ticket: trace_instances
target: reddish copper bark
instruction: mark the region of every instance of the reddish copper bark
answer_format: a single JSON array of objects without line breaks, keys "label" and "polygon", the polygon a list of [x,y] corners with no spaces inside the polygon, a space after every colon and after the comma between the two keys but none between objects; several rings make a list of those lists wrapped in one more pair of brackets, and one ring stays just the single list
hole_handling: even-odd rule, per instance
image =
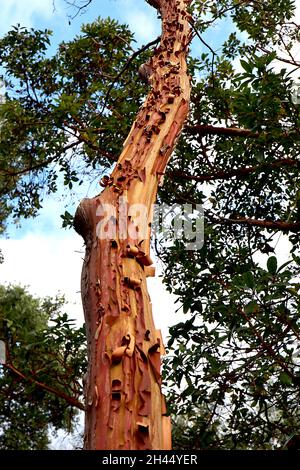
[{"label": "reddish copper bark", "polygon": [[[83,200],[76,211],[74,227],[83,236],[86,246],[86,253],[82,276],[82,294],[87,330],[89,357],[89,367],[86,385],[86,410],[85,449],[169,449],[171,445],[170,421],[166,414],[164,399],[161,392],[160,357],[163,348],[160,332],[155,329],[146,282],[147,275],[154,275],[149,254],[152,205],[155,201],[158,186],[188,112],[190,85],[186,64],[186,53],[191,36],[186,9],[190,0],[151,0],[151,4],[160,10],[163,22],[163,31],[161,43],[149,63],[153,71],[151,79],[151,90],[133,125],[117,164],[110,177],[101,182],[106,187],[101,194],[92,199]],[[124,221],[121,214],[125,203],[131,208],[133,204],[142,204],[147,208],[146,233],[142,233],[141,220],[130,209],[127,218],[129,235],[125,237],[120,236],[119,230]],[[117,233],[104,237],[103,227],[108,227],[110,223],[116,223]],[[115,213],[108,214],[108,205],[114,209]]]}]

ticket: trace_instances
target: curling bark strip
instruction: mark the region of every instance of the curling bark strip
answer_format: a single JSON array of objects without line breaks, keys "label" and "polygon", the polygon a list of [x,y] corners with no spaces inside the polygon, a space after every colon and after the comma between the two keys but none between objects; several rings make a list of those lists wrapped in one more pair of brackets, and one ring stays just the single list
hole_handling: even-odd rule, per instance
[{"label": "curling bark strip", "polygon": [[[162,182],[165,170],[188,113],[190,96],[190,81],[187,71],[186,58],[191,37],[189,22],[191,18],[186,10],[191,0],[147,0],[160,12],[162,20],[162,35],[160,44],[147,64],[153,72],[149,79],[151,89],[132,127],[118,161],[110,176],[102,179],[101,184],[104,188],[101,194],[91,199],[84,199],[80,204],[75,215],[74,228],[85,239],[86,251],[82,274],[82,297],[87,330],[89,366],[85,383],[86,407],[85,434],[85,449],[171,449],[171,430],[170,419],[166,414],[165,400],[161,392],[161,355],[164,351],[160,332],[155,329],[146,281],[146,276],[154,274],[150,253],[150,238],[152,214],[152,206],[155,201],[158,187]],[[136,204],[146,207],[146,230],[141,230],[139,214],[129,211],[126,216],[128,236],[120,236],[120,230],[124,224],[124,206],[129,208]],[[111,236],[107,230],[111,221],[117,227],[116,233]],[[107,207],[114,208],[113,214],[107,214]]]}]

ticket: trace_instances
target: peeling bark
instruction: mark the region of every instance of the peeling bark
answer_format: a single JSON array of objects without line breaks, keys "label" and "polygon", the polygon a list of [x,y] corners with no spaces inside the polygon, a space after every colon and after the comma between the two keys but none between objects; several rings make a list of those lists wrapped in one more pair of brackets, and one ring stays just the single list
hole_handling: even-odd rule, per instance
[{"label": "peeling bark", "polygon": [[[110,177],[100,180],[104,189],[101,194],[91,199],[83,199],[77,210],[74,223],[75,230],[85,239],[86,252],[82,275],[82,295],[87,331],[89,362],[85,391],[86,400],[85,449],[171,449],[171,430],[170,419],[166,414],[165,400],[161,393],[160,355],[164,352],[161,335],[154,325],[146,281],[146,277],[154,274],[150,252],[150,236],[153,204],[166,167],[188,113],[190,94],[190,80],[187,74],[186,57],[191,35],[187,10],[190,0],[147,0],[150,4],[160,11],[163,27],[161,42],[147,66],[154,72],[149,76],[151,90],[133,125],[118,161]],[[144,230],[139,215],[132,210],[133,204],[142,204],[146,209],[147,216],[144,222]],[[104,231],[115,226],[116,233]],[[128,207],[129,211],[124,218],[124,209]],[[109,214],[108,206],[115,209]]]}]

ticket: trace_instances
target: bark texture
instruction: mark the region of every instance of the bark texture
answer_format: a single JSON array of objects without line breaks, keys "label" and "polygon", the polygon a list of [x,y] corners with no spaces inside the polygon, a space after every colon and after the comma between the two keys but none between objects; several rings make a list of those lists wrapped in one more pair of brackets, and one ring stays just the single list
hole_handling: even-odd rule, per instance
[{"label": "bark texture", "polygon": [[[162,181],[166,166],[188,113],[190,92],[190,80],[187,73],[186,57],[191,35],[187,10],[190,0],[148,0],[150,4],[159,10],[162,20],[162,37],[160,45],[147,65],[152,71],[149,75],[151,90],[133,125],[118,161],[110,177],[103,178],[101,184],[104,188],[101,194],[91,199],[84,199],[77,209],[74,225],[76,230],[85,240],[86,252],[82,275],[82,297],[86,322],[89,357],[89,368],[86,379],[85,449],[171,449],[171,427],[161,390],[160,357],[164,350],[160,333],[154,326],[149,295],[147,290],[146,277],[155,273],[149,253],[152,212],[152,205],[155,201],[158,186]],[[134,204],[144,205],[147,216],[142,220]]]}]

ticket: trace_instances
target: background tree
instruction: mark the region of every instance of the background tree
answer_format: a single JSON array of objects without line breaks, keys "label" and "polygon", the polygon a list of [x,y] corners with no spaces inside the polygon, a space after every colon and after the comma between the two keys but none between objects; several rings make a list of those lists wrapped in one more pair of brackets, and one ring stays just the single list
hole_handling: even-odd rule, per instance
[{"label": "background tree", "polygon": [[[173,391],[170,400],[171,411],[180,409],[185,417],[199,414],[202,424],[199,428],[201,447],[266,448],[282,446],[291,435],[299,433],[299,363],[297,356],[299,341],[299,206],[299,105],[292,99],[293,85],[299,65],[292,49],[299,37],[299,25],[294,21],[295,1],[244,1],[192,2],[195,51],[189,64],[193,80],[192,107],[190,117],[169,165],[167,178],[159,193],[159,201],[169,203],[203,203],[205,207],[205,244],[201,251],[187,253],[180,241],[168,249],[157,239],[157,253],[164,263],[164,280],[170,291],[177,294],[187,317],[186,321],[171,329],[170,352],[165,372]],[[1,106],[0,179],[3,225],[9,211],[16,217],[36,215],[41,205],[44,193],[56,192],[58,173],[63,174],[65,184],[72,188],[93,168],[105,172],[116,158],[147,88],[138,78],[137,69],[149,57],[146,49],[137,55],[131,51],[132,34],[127,28],[109,20],[99,20],[83,28],[83,34],[72,42],[62,44],[54,58],[45,57],[50,33],[16,28],[0,41],[0,58],[6,70],[7,95],[5,104]],[[217,25],[229,25],[231,29],[223,44],[208,44],[205,34]],[[290,248],[289,265],[279,266],[275,248],[279,238]],[[64,225],[71,221],[70,213],[64,213]],[[202,435],[211,431],[209,442]],[[178,391],[174,398],[175,385]]]},{"label": "background tree", "polygon": [[0,368],[0,448],[8,450],[36,450],[47,449],[50,443],[49,432],[54,435],[57,430],[63,429],[70,433],[74,428],[78,415],[78,409],[84,409],[80,400],[82,396],[82,377],[86,370],[86,350],[84,328],[74,328],[72,322],[62,310],[64,306],[64,298],[52,298],[39,299],[32,296],[23,288],[16,286],[0,287],[0,340],[5,344],[6,354],[6,361]]}]

